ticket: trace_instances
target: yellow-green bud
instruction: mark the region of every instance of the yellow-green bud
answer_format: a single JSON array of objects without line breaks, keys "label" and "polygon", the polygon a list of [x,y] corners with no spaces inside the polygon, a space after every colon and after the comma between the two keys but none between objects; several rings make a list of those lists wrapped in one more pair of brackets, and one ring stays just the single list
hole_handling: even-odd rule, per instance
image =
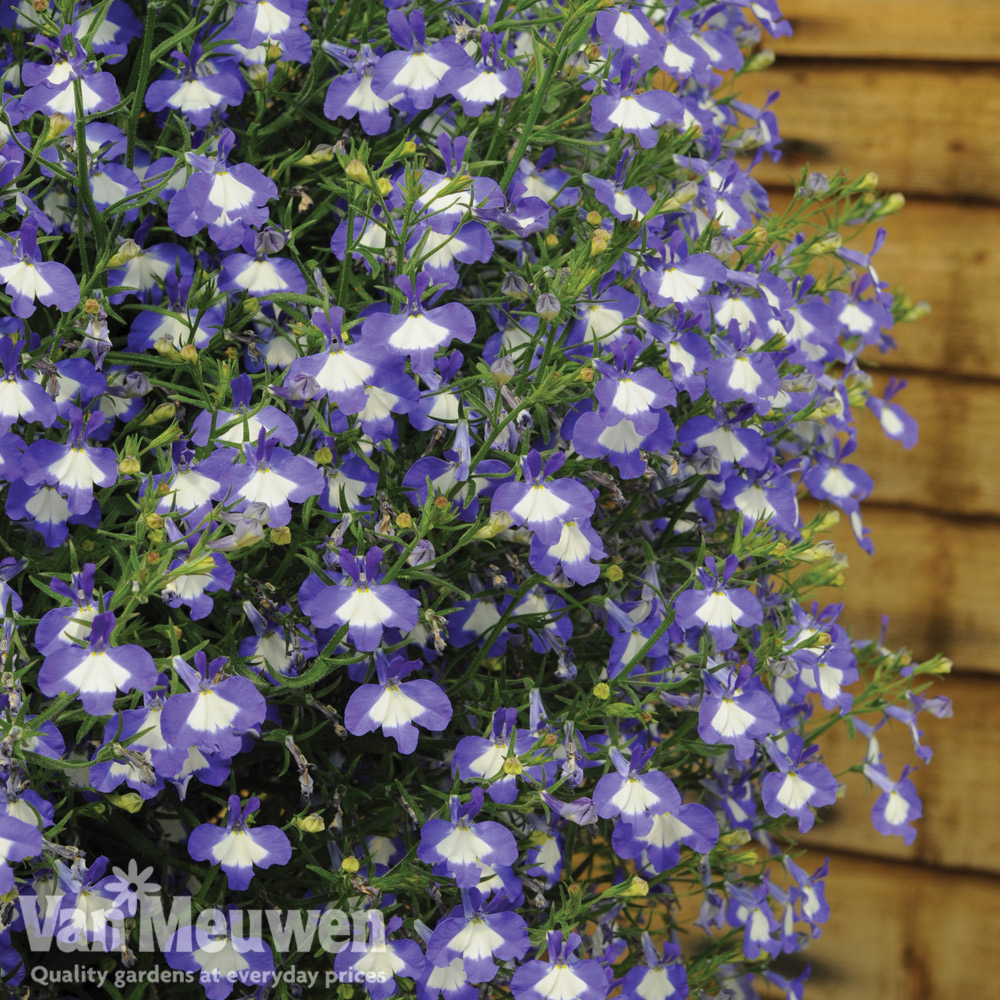
[{"label": "yellow-green bud", "polygon": [[622,581],[624,574],[622,568],[615,564],[610,564],[604,571],[605,577],[611,582],[616,583]]},{"label": "yellow-green bud", "polygon": [[258,90],[262,90],[266,88],[269,82],[269,72],[267,66],[260,64],[251,64],[247,69],[247,74],[252,87]]},{"label": "yellow-green bud", "polygon": [[523,766],[518,757],[510,757],[505,760],[503,767],[504,773],[508,775],[520,775],[523,771]]},{"label": "yellow-green bud", "polygon": [[350,180],[368,186],[370,182],[368,168],[361,160],[354,158],[349,162],[345,168],[345,172]]},{"label": "yellow-green bud", "polygon": [[886,197],[883,202],[876,207],[874,213],[874,217],[882,217],[896,213],[902,210],[905,205],[906,200],[904,194],[900,192],[894,192]]},{"label": "yellow-green bud", "polygon": [[117,252],[108,260],[108,268],[120,267],[136,257],[140,254],[141,249],[133,239],[127,237],[120,245]]},{"label": "yellow-green bud", "polygon": [[136,813],[142,808],[143,800],[137,792],[127,792],[125,793],[106,796],[106,801],[112,805],[129,813]]},{"label": "yellow-green bud", "polygon": [[63,114],[58,112],[48,117],[48,126],[46,134],[46,139],[51,140],[55,139],[66,131],[72,124],[69,118]]},{"label": "yellow-green bud", "polygon": [[592,257],[600,254],[606,251],[611,238],[611,233],[602,228],[598,228],[594,233],[591,240],[591,247],[590,254]]},{"label": "yellow-green bud", "polygon": [[341,870],[348,874],[354,874],[358,872],[360,868],[360,864],[357,858],[350,856],[345,856],[341,863]]},{"label": "yellow-green bud", "polygon": [[611,692],[609,685],[605,682],[601,681],[595,685],[592,691],[593,696],[599,700],[604,701],[609,700]]},{"label": "yellow-green bud", "polygon": [[396,526],[402,530],[407,530],[413,527],[413,517],[407,512],[403,511],[398,514],[395,519]]},{"label": "yellow-green bud", "polygon": [[159,514],[154,512],[145,516],[145,525],[151,530],[160,530],[163,526],[163,517]]},{"label": "yellow-green bud", "polygon": [[119,461],[119,470],[122,475],[134,475],[140,472],[141,468],[141,464],[137,456],[131,455],[127,455]]},{"label": "yellow-green bud", "polygon": [[596,228],[602,225],[603,219],[602,215],[596,211],[592,210],[587,213],[586,219],[587,223]]},{"label": "yellow-green bud", "polygon": [[805,252],[810,255],[817,256],[833,252],[841,248],[843,242],[840,233],[836,232],[831,232],[806,248]]},{"label": "yellow-green bud", "polygon": [[552,248],[558,246],[559,242],[558,236],[552,233],[548,233],[545,238],[545,242],[547,247]]},{"label": "yellow-green bud", "polygon": [[646,880],[638,876],[632,876],[629,882],[623,884],[618,890],[617,895],[621,898],[641,898],[647,896],[649,892],[649,886]]},{"label": "yellow-green bud", "polygon": [[288,545],[291,541],[291,529],[289,525],[272,527],[269,529],[269,537],[272,544],[279,545]]},{"label": "yellow-green bud", "polygon": [[312,166],[330,162],[334,159],[335,155],[334,147],[331,144],[321,143],[310,153],[299,158],[297,164],[303,166]]},{"label": "yellow-green bud", "polygon": [[314,454],[314,460],[319,466],[329,465],[333,460],[333,451],[328,447],[325,446],[318,449]]},{"label": "yellow-green bud", "polygon": [[392,190],[392,182],[387,178],[379,178],[376,185],[379,192],[383,199],[389,196]]},{"label": "yellow-green bud", "polygon": [[321,815],[316,812],[304,817],[296,817],[294,821],[295,825],[303,832],[313,834],[322,832],[325,828],[325,822]]},{"label": "yellow-green bud", "polygon": [[153,412],[140,423],[140,426],[150,426],[168,421],[174,419],[177,411],[173,403],[163,403],[156,407]]},{"label": "yellow-green bud", "polygon": [[417,146],[415,142],[411,140],[407,140],[403,145],[401,152],[405,155],[410,155],[416,152]]},{"label": "yellow-green bud", "polygon": [[505,511],[500,511],[491,514],[486,524],[477,531],[474,536],[477,539],[488,539],[494,537],[509,527],[512,522],[510,515]]},{"label": "yellow-green bud", "polygon": [[196,346],[191,343],[183,345],[179,352],[181,359],[188,363],[196,363],[199,358],[199,352]]},{"label": "yellow-green bud", "polygon": [[879,177],[877,173],[869,170],[859,181],[856,186],[856,190],[860,192],[867,191],[873,191],[877,189],[879,184]]},{"label": "yellow-green bud", "polygon": [[775,61],[775,54],[773,50],[764,48],[755,53],[748,58],[744,64],[743,69],[748,72],[755,72],[764,70],[771,66]]}]

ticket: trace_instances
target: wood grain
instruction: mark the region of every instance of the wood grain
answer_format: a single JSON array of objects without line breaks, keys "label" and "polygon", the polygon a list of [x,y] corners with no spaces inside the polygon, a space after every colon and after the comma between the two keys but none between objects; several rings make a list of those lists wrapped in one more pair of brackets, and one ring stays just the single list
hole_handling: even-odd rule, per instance
[{"label": "wood grain", "polygon": [[[870,822],[870,811],[879,793],[859,773],[841,773],[863,761],[868,741],[860,736],[851,741],[845,726],[837,725],[820,738],[825,761],[846,785],[847,793],[836,805],[822,812],[822,820],[805,840],[809,846],[919,862],[925,865],[955,869],[973,869],[1000,875],[1000,801],[995,791],[1000,788],[1000,727],[995,723],[1000,712],[1000,678],[955,674],[936,680],[928,695],[945,695],[953,700],[954,718],[939,720],[928,714],[921,715],[918,725],[925,734],[922,742],[934,750],[932,761],[911,775],[923,802],[924,818],[915,823],[919,835],[909,847],[898,837],[885,837],[876,832]],[[918,763],[909,729],[893,720],[878,733],[880,749],[891,774],[898,777],[904,764]]]},{"label": "wood grain", "polygon": [[[1000,384],[921,374],[907,375],[907,386],[896,399],[919,423],[920,437],[917,446],[908,450],[884,434],[875,416],[866,409],[857,415],[860,430],[858,450],[853,458],[873,476],[876,485],[871,499],[876,503],[922,508],[931,512],[993,517],[1000,515]],[[875,373],[874,385],[881,396],[889,379],[888,373]]]},{"label": "wood grain", "polygon": [[[1000,884],[995,878],[933,871],[915,866],[833,855],[826,887],[832,916],[821,937],[802,955],[814,970],[805,995],[812,1000],[945,1000],[996,997],[1000,965],[996,943],[1000,930],[1000,908],[996,905]],[[802,865],[812,872],[822,860],[823,854],[808,854]]]},{"label": "wood grain", "polygon": [[859,176],[868,170],[878,172],[883,189],[955,199],[1000,200],[1000,146],[995,139],[1000,117],[1000,67],[951,67],[938,65],[791,61],[777,63],[767,71],[741,77],[737,82],[741,99],[760,105],[774,89],[783,93],[775,107],[786,154],[777,164],[761,163],[754,175],[766,185],[784,186],[807,165],[832,174],[843,166]]},{"label": "wood grain", "polygon": [[[899,349],[885,356],[872,351],[871,359],[893,369],[929,371],[1000,380],[1000,314],[989,292],[1000,273],[1000,248],[996,234],[1000,232],[1000,207],[909,199],[903,211],[878,222],[887,232],[887,240],[874,261],[881,279],[908,294],[914,302],[925,301],[931,306],[931,313],[916,323],[899,324],[892,332]],[[871,250],[875,229],[872,225],[846,245],[865,251]],[[792,198],[790,190],[772,191],[772,205],[783,212]]]},{"label": "wood grain", "polygon": [[[891,618],[887,641],[890,646],[906,646],[921,660],[943,651],[961,668],[1000,674],[1000,577],[997,567],[997,555],[1000,551],[1000,521],[958,520],[929,513],[868,505],[864,512],[864,522],[871,529],[876,553],[869,558],[856,545],[845,517],[833,534],[840,551],[848,555],[849,565],[845,589],[822,590],[820,600],[844,602],[846,621],[858,637],[877,637],[883,613]],[[804,506],[804,514],[814,508]]]},{"label": "wood grain", "polygon": [[962,0],[961,4],[943,3],[939,0],[840,0],[833,6],[826,0],[782,0],[779,7],[793,25],[793,36],[764,41],[779,54],[823,57],[910,59],[1000,62],[1000,6],[993,0]]}]

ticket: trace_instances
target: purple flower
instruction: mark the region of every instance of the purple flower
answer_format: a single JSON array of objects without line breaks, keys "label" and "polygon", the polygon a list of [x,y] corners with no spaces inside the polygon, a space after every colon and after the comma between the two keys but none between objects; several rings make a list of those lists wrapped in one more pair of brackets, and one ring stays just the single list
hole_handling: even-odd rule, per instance
[{"label": "purple flower", "polygon": [[397,584],[379,584],[379,566],[383,557],[382,549],[376,547],[356,559],[347,549],[340,549],[340,566],[346,578],[354,582],[324,588],[303,606],[316,626],[322,628],[347,625],[348,637],[358,650],[368,652],[375,650],[381,645],[384,628],[397,628],[404,632],[412,630],[417,623],[419,603]]},{"label": "purple flower", "polygon": [[247,889],[255,869],[287,864],[291,857],[292,850],[289,839],[277,826],[269,825],[250,828],[247,821],[260,808],[260,799],[252,796],[242,804],[239,796],[231,795],[228,801],[228,815],[226,828],[210,823],[199,825],[191,834],[188,841],[188,852],[194,860],[218,864],[226,874],[229,888],[239,890]]},{"label": "purple flower", "polygon": [[384,736],[393,738],[402,754],[410,754],[415,750],[418,740],[417,725],[436,733],[444,730],[452,718],[452,706],[447,696],[437,684],[427,679],[402,680],[421,666],[420,661],[408,661],[399,655],[388,662],[384,655],[376,653],[377,684],[363,684],[352,693],[344,713],[345,727],[355,736],[381,729]]},{"label": "purple flower", "polygon": [[717,675],[705,670],[702,675],[706,690],[699,709],[698,733],[701,739],[710,744],[724,743],[733,746],[737,760],[748,760],[755,750],[754,740],[775,735],[781,725],[777,708],[758,678],[753,676],[751,665],[743,664],[738,671],[726,667]]},{"label": "purple flower", "polygon": [[372,79],[372,89],[375,95],[391,103],[394,98],[405,97],[414,109],[427,110],[435,98],[448,90],[443,82],[449,71],[473,65],[470,57],[451,34],[427,46],[423,11],[416,9],[409,16],[398,10],[391,10],[387,16],[391,38],[403,51],[394,51],[382,56],[375,67]]},{"label": "purple flower", "polygon": [[388,940],[388,935],[401,927],[402,919],[394,916],[385,925],[380,912],[376,911],[368,917],[369,942],[362,942],[353,939],[349,945],[338,952],[334,961],[334,969],[341,974],[361,975],[365,982],[366,989],[371,1000],[386,1000],[396,994],[398,987],[395,976],[407,977],[419,983],[425,979],[428,963],[416,941],[405,939]]},{"label": "purple flower", "polygon": [[183,925],[173,932],[163,948],[164,956],[170,968],[188,973],[192,982],[199,982],[209,1000],[225,1000],[238,985],[250,990],[271,980],[274,974],[274,960],[270,947],[261,938],[242,935],[242,913],[217,909],[200,912],[197,925]]},{"label": "purple flower", "polygon": [[362,331],[367,342],[376,343],[387,351],[409,357],[414,370],[418,372],[431,371],[436,351],[456,340],[468,343],[475,334],[475,320],[470,310],[460,303],[451,303],[427,309],[423,307],[421,300],[430,285],[430,277],[422,272],[412,284],[405,276],[397,277],[395,284],[406,297],[406,305],[402,313],[394,314],[381,312],[373,313],[366,318]]},{"label": "purple flower", "polygon": [[872,822],[877,831],[885,836],[902,835],[905,844],[910,845],[916,837],[918,830],[911,824],[922,817],[922,806],[913,781],[906,777],[912,769],[905,767],[899,781],[892,781],[883,765],[879,763],[867,763],[864,768],[865,776],[883,791],[872,807]]},{"label": "purple flower", "polygon": [[593,959],[577,960],[574,953],[581,940],[575,932],[564,939],[561,931],[551,931],[547,933],[548,960],[532,960],[521,965],[512,976],[510,988],[516,1000],[606,1000],[610,987],[609,977],[599,962]]},{"label": "purple flower", "polygon": [[87,443],[86,436],[106,422],[101,411],[86,413],[71,405],[69,419],[69,441],[64,445],[45,439],[38,439],[29,446],[22,458],[21,476],[28,485],[37,485],[43,482],[55,486],[60,494],[66,497],[70,512],[79,516],[89,512],[94,501],[94,487],[110,487],[118,480],[118,465],[114,450],[94,447]]},{"label": "purple flower", "polygon": [[641,939],[645,963],[631,968],[622,982],[621,996],[627,1000],[681,1000],[688,994],[688,984],[686,968],[681,959],[680,946],[665,941],[660,952],[656,950],[648,932],[643,932]]},{"label": "purple flower", "polygon": [[416,854],[424,862],[434,866],[434,873],[451,876],[462,889],[476,886],[482,877],[482,867],[511,866],[516,862],[518,854],[516,842],[512,833],[502,824],[492,821],[474,822],[475,817],[483,803],[483,790],[477,787],[472,790],[469,803],[463,805],[457,795],[450,798],[450,820],[432,819],[425,823],[421,830],[421,841]]},{"label": "purple flower", "polygon": [[522,459],[523,482],[505,483],[498,488],[492,499],[491,514],[506,512],[515,525],[529,527],[547,546],[557,545],[562,537],[562,526],[566,520],[589,519],[595,509],[595,500],[589,489],[577,480],[568,478],[551,480],[565,462],[565,453],[557,452],[548,459],[543,469],[540,453],[533,450]]},{"label": "purple flower", "polygon": [[87,647],[63,646],[46,656],[38,673],[38,686],[47,697],[66,692],[78,695],[86,711],[94,715],[109,715],[112,711],[116,692],[137,689],[148,692],[156,682],[157,674],[153,659],[142,646],[133,644],[112,646],[109,640],[115,624],[115,615],[110,612],[102,612],[93,618]]},{"label": "purple flower", "polygon": [[779,769],[779,773],[771,772],[765,776],[762,784],[761,795],[767,813],[775,818],[785,814],[797,817],[800,832],[805,833],[811,829],[815,820],[814,808],[832,804],[836,801],[838,784],[826,765],[820,762],[808,762],[808,758],[819,748],[815,746],[803,748],[801,739],[793,734],[787,737],[788,749],[786,754],[768,739],[765,744],[768,754]]},{"label": "purple flower", "polygon": [[227,661],[223,656],[209,661],[203,650],[195,653],[194,668],[179,656],[173,658],[173,668],[191,692],[171,695],[163,705],[161,727],[164,739],[172,747],[199,747],[218,751],[229,758],[238,752],[242,742],[241,733],[259,729],[264,720],[266,703],[251,681],[239,676],[223,678],[222,672]]},{"label": "purple flower", "polygon": [[720,576],[714,556],[706,558],[706,567],[698,571],[699,580],[704,589],[689,589],[678,595],[675,606],[677,624],[686,629],[708,629],[720,650],[727,650],[737,642],[733,626],[746,627],[760,625],[764,619],[760,603],[749,589],[724,586],[738,569],[738,558],[732,554],[726,560]]},{"label": "purple flower", "polygon": [[5,291],[12,299],[12,310],[17,317],[30,317],[35,313],[36,300],[47,306],[54,306],[62,312],[69,312],[79,304],[80,298],[79,286],[71,270],[63,264],[53,261],[45,262],[37,244],[38,222],[36,216],[30,216],[23,221],[18,234],[17,250],[5,239],[0,239],[0,281],[5,283]]}]

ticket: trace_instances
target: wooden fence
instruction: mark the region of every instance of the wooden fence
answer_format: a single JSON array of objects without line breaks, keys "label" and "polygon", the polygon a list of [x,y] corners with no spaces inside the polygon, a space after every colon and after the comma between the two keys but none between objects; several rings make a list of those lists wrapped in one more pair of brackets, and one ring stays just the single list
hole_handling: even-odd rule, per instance
[{"label": "wooden fence", "polygon": [[[772,90],[782,91],[776,110],[787,153],[779,164],[762,165],[757,174],[780,204],[792,195],[788,180],[806,165],[825,171],[878,172],[882,189],[906,194],[906,209],[885,221],[889,239],[876,261],[880,277],[932,306],[930,318],[895,330],[900,350],[884,359],[878,381],[900,374],[910,382],[900,400],[920,422],[920,444],[909,452],[883,437],[873,417],[864,413],[860,461],[877,483],[865,516],[877,549],[869,560],[842,531],[840,545],[851,563],[844,599],[848,620],[858,635],[877,635],[882,613],[890,615],[889,646],[908,646],[920,658],[942,650],[955,661],[955,672],[935,688],[954,699],[954,719],[928,720],[925,727],[935,758],[914,776],[925,805],[913,846],[875,834],[868,817],[874,797],[861,778],[849,782],[849,795],[809,839],[815,863],[830,855],[832,919],[825,934],[810,950],[813,1000],[953,1000],[1000,995],[1000,451],[1000,0],[781,0],[796,34],[774,42],[776,66],[744,80],[743,99],[759,102]],[[882,738],[882,748],[895,773],[912,755],[909,734],[897,726]],[[843,737],[829,754],[841,768],[859,761],[864,749]]]}]

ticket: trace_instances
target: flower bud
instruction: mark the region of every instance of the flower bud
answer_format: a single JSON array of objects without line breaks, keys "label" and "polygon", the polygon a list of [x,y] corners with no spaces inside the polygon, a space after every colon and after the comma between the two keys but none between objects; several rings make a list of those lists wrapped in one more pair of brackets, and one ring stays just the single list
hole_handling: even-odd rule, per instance
[{"label": "flower bud", "polygon": [[509,383],[515,376],[516,370],[512,359],[508,357],[502,357],[493,362],[490,367],[490,370],[493,380],[498,387],[502,387]]},{"label": "flower bud", "polygon": [[298,165],[305,166],[312,166],[332,161],[335,156],[334,148],[331,144],[321,143],[316,146],[312,152],[301,157],[297,162]]},{"label": "flower bud", "polygon": [[603,217],[600,212],[592,210],[587,213],[586,220],[588,224],[594,227],[600,227],[603,221]]},{"label": "flower bud", "polygon": [[143,807],[143,800],[139,794],[135,792],[125,792],[127,793],[109,795],[105,797],[110,804],[129,813],[136,813]]},{"label": "flower bud", "polygon": [[504,773],[508,775],[520,775],[523,771],[523,766],[518,757],[510,757],[505,760],[503,767]]},{"label": "flower bud", "polygon": [[345,169],[348,178],[353,181],[367,186],[370,183],[368,167],[360,160],[354,157],[347,165]]},{"label": "flower bud", "polygon": [[505,296],[517,300],[522,300],[526,298],[530,291],[530,287],[523,277],[513,272],[509,272],[504,278],[501,287],[501,293]]},{"label": "flower bud", "polygon": [[319,813],[313,813],[304,817],[296,817],[294,821],[295,826],[303,832],[313,834],[322,832],[326,827],[325,821]]},{"label": "flower bud", "polygon": [[663,206],[663,211],[675,211],[694,200],[698,196],[699,190],[697,182],[688,180],[684,182],[677,187],[672,195]]},{"label": "flower bud", "polygon": [[576,375],[576,380],[586,383],[590,383],[593,382],[595,372],[593,368],[589,366],[583,366]]},{"label": "flower bud", "polygon": [[833,252],[841,248],[843,241],[839,232],[831,232],[804,249],[806,254],[817,256]]},{"label": "flower bud", "polygon": [[179,350],[179,355],[181,359],[188,363],[196,363],[199,359],[199,353],[197,347],[192,343],[187,343]]},{"label": "flower bud", "polygon": [[559,245],[559,237],[552,233],[548,233],[545,238],[546,247],[553,248]]},{"label": "flower bud", "polygon": [[321,466],[329,465],[333,460],[333,451],[328,447],[325,446],[318,449],[314,454],[313,458],[316,463]]},{"label": "flower bud", "polygon": [[156,407],[153,412],[140,423],[140,426],[150,426],[168,421],[173,420],[176,414],[176,406],[172,403],[163,403]]},{"label": "flower bud", "polygon": [[879,183],[879,177],[877,173],[869,170],[857,183],[855,187],[856,191],[860,192],[877,190]]},{"label": "flower bud", "polygon": [[749,57],[744,63],[743,70],[749,72],[756,72],[764,70],[771,66],[775,61],[775,54],[773,50],[764,48],[758,51]]},{"label": "flower bud", "polygon": [[535,306],[535,311],[542,319],[551,320],[557,317],[561,310],[561,305],[558,298],[550,292],[546,292],[541,294],[536,301]]},{"label": "flower bud", "polygon": [[401,151],[403,155],[411,155],[417,151],[417,146],[415,142],[411,140],[408,140],[404,143]]},{"label": "flower bud", "polygon": [[616,894],[621,898],[641,898],[647,896],[649,892],[649,886],[647,881],[640,877],[633,875],[629,881],[618,888]]},{"label": "flower bud", "polygon": [[289,525],[272,527],[269,529],[269,537],[272,544],[279,545],[288,545],[291,541],[291,529]]},{"label": "flower bud", "polygon": [[407,512],[403,511],[396,515],[395,523],[398,528],[402,530],[408,530],[412,528],[413,522],[412,516]]},{"label": "flower bud", "polygon": [[900,192],[896,192],[889,195],[880,203],[875,207],[874,214],[875,217],[882,217],[899,212],[905,205],[905,196]]},{"label": "flower bud", "polygon": [[109,259],[107,267],[111,268],[120,267],[136,257],[141,253],[141,249],[137,243],[131,238],[126,238],[119,246],[118,251]]},{"label": "flower bud", "polygon": [[164,519],[160,514],[154,512],[146,515],[144,519],[147,527],[152,530],[158,530],[163,527]]},{"label": "flower bud", "polygon": [[624,574],[620,566],[611,563],[604,571],[605,577],[611,582],[615,583],[619,582],[623,579]]},{"label": "flower bud", "polygon": [[608,700],[611,694],[609,685],[605,682],[601,681],[595,685],[592,691],[593,696],[599,700],[604,701]]},{"label": "flower bud", "polygon": [[141,470],[141,464],[137,456],[131,455],[127,455],[119,461],[119,472],[123,475],[137,475]]},{"label": "flower bud", "polygon": [[596,256],[606,251],[611,238],[611,233],[602,228],[597,228],[594,233],[591,240],[590,256]]},{"label": "flower bud", "polygon": [[252,64],[246,68],[247,74],[251,85],[254,89],[261,90],[266,88],[270,79],[270,73],[266,65],[260,64]]},{"label": "flower bud", "polygon": [[254,235],[254,251],[257,255],[278,253],[286,246],[286,238],[283,232],[269,226]]},{"label": "flower bud", "polygon": [[360,868],[360,864],[357,858],[350,856],[345,856],[341,863],[341,870],[348,874],[356,874]]},{"label": "flower bud", "polygon": [[169,358],[175,358],[179,356],[176,348],[171,338],[168,336],[155,340],[153,344],[154,349],[159,355]]},{"label": "flower bud", "polygon": [[505,511],[497,511],[496,513],[492,513],[484,526],[477,531],[474,536],[477,539],[488,539],[496,536],[509,527],[512,522],[509,514]]},{"label": "flower bud", "polygon": [[47,131],[44,137],[48,140],[54,140],[64,133],[72,124],[69,118],[63,114],[58,112],[49,116]]},{"label": "flower bud", "polygon": [[392,190],[392,182],[387,178],[380,178],[377,182],[377,188],[383,199],[388,197]]},{"label": "flower bud", "polygon": [[578,78],[582,74],[590,71],[590,61],[586,51],[581,50],[571,54],[565,61],[562,72],[564,77],[571,80]]}]

